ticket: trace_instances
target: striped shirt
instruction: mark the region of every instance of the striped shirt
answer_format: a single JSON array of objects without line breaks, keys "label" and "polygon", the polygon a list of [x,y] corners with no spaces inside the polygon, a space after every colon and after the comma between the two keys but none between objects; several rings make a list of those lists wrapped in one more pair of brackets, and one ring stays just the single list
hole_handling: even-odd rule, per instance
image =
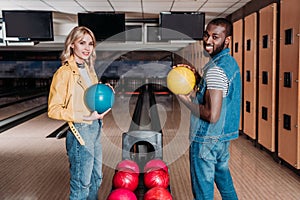
[{"label": "striped shirt", "polygon": [[224,72],[221,68],[216,66],[209,69],[208,70],[206,75],[207,89],[222,90],[223,92],[223,97],[226,97],[228,90],[229,81],[228,81],[227,77]]}]

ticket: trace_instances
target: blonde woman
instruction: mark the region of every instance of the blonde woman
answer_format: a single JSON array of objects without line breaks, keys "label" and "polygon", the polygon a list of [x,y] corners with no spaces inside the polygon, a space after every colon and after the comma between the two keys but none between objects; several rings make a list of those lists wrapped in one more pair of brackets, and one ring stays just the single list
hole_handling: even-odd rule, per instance
[{"label": "blonde woman", "polygon": [[95,112],[90,112],[84,102],[84,93],[87,88],[92,85],[98,83],[98,79],[94,69],[94,62],[96,57],[95,48],[96,42],[95,37],[91,30],[82,26],[78,26],[73,28],[65,40],[64,49],[61,55],[62,65],[54,74],[50,89],[48,103],[48,115],[50,118],[67,121],[70,127],[66,137],[66,148],[69,160],[70,168],[70,199],[98,199],[98,193],[102,180],[102,147],[100,141],[102,123],[102,119],[108,111],[102,114]]}]

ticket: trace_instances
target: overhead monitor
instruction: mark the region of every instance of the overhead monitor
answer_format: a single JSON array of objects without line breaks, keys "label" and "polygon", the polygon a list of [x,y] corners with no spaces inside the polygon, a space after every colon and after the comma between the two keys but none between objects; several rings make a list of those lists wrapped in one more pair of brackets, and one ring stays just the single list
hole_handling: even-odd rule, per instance
[{"label": "overhead monitor", "polygon": [[159,22],[160,20],[161,34],[161,38],[164,40],[202,40],[203,38],[203,34],[205,23],[205,14],[201,12],[161,12],[160,15]]},{"label": "overhead monitor", "polygon": [[3,23],[5,24],[4,34],[5,40],[10,41],[54,41],[53,26],[53,19],[51,11],[42,11],[20,10],[2,10]]},{"label": "overhead monitor", "polygon": [[95,12],[93,13],[78,13],[78,25],[81,26],[85,26],[92,30],[97,40],[98,41],[102,41],[106,40],[113,41],[117,41],[124,42],[125,40],[125,13],[117,13],[103,12],[105,13],[99,12]]}]

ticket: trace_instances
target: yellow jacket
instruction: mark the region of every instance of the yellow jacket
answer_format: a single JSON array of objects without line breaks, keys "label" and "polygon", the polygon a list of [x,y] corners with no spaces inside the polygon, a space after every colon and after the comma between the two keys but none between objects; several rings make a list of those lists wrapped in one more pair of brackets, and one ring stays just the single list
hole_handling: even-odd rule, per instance
[{"label": "yellow jacket", "polygon": [[[90,115],[91,112],[89,111],[84,102],[84,93],[87,88],[85,81],[81,76],[78,69],[77,65],[73,57],[72,57],[54,73],[50,89],[48,101],[48,117],[59,120],[63,120],[67,122],[84,123],[91,123],[91,121],[84,121],[83,118],[84,115]],[[87,66],[85,66],[91,79],[92,84],[98,83],[98,79],[94,69],[91,69]]]}]

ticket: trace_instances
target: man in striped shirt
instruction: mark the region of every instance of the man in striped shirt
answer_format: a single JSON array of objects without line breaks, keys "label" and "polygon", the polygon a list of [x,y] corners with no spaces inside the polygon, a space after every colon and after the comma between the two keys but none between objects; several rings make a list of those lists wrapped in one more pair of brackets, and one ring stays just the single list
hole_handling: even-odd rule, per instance
[{"label": "man in striped shirt", "polygon": [[223,18],[218,18],[213,20],[208,24],[203,38],[204,48],[211,58],[207,64],[203,67],[203,75],[198,85],[198,89],[193,97],[190,95],[178,95],[179,99],[191,110],[190,133],[190,139],[191,143],[190,150],[190,169],[192,184],[192,188],[195,200],[200,200],[205,199],[210,200],[214,200],[214,182],[221,194],[223,200],[237,200],[238,198],[233,183],[228,164],[230,155],[229,146],[231,140],[238,138],[241,100],[241,80],[239,68],[235,60],[229,53],[230,52],[228,47],[232,36],[232,23]]}]

